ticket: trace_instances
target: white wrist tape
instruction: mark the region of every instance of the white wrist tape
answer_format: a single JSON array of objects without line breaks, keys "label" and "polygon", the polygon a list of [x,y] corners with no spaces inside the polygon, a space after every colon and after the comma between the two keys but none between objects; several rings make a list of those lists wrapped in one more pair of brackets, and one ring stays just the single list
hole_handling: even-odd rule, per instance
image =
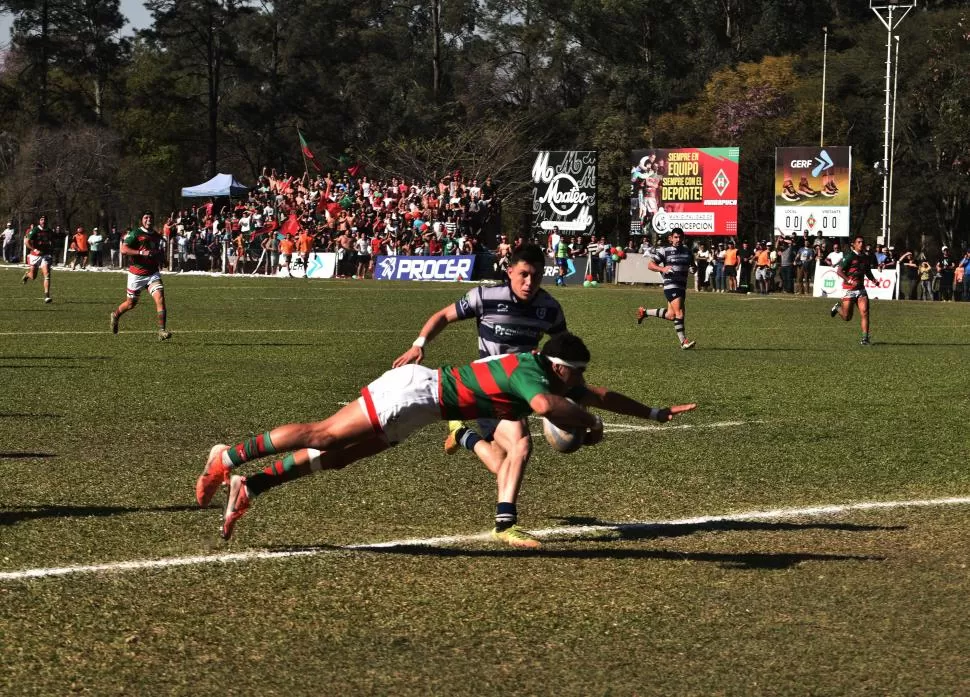
[{"label": "white wrist tape", "polygon": [[420,335],[412,344],[413,347],[417,347],[423,349],[426,343],[426,337]]}]

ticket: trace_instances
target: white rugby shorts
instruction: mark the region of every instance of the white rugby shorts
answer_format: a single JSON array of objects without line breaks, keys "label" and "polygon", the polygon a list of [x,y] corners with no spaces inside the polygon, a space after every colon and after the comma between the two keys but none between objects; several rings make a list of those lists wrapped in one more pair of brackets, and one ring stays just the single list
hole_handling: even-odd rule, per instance
[{"label": "white rugby shorts", "polygon": [[27,262],[28,266],[35,270],[46,266],[48,269],[53,265],[52,260],[52,256],[49,254],[36,254],[32,252],[27,255]]},{"label": "white rugby shorts", "polygon": [[163,285],[160,272],[156,272],[150,275],[137,275],[129,272],[127,282],[127,296],[130,298],[137,298],[146,287],[151,295],[163,289]]},{"label": "white rugby shorts", "polygon": [[412,433],[429,424],[443,419],[439,399],[439,374],[437,370],[414,364],[409,364],[386,372],[361,390],[361,396],[357,401],[369,419],[375,431],[383,436],[391,446],[403,441]]}]

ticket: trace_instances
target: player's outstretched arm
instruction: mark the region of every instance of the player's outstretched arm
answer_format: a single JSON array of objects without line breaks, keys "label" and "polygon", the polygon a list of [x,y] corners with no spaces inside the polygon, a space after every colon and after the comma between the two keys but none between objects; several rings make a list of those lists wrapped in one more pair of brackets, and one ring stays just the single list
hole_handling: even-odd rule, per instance
[{"label": "player's outstretched arm", "polygon": [[457,311],[455,305],[451,304],[434,314],[425,322],[417,338],[409,349],[398,357],[392,364],[393,369],[407,364],[414,363],[420,364],[424,358],[424,346],[429,342],[450,323],[458,319]]},{"label": "player's outstretched arm", "polygon": [[587,391],[582,400],[584,405],[638,418],[654,420],[663,423],[670,421],[678,415],[695,409],[697,405],[693,403],[666,407],[651,407],[627,396],[604,387],[586,385]]}]

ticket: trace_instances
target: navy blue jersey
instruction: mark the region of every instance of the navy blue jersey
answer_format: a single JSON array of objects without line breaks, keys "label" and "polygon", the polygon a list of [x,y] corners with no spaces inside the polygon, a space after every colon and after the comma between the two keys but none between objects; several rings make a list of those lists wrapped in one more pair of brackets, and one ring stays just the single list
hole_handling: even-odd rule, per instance
[{"label": "navy blue jersey", "polygon": [[689,270],[694,266],[692,254],[687,246],[682,244],[677,246],[668,246],[656,248],[650,257],[653,262],[660,266],[670,266],[670,271],[663,274],[663,290],[686,290]]},{"label": "navy blue jersey", "polygon": [[480,357],[525,352],[537,349],[543,335],[554,335],[566,331],[566,323],[561,305],[548,293],[541,288],[531,302],[525,303],[512,294],[510,286],[475,287],[456,303],[458,319],[477,318]]}]

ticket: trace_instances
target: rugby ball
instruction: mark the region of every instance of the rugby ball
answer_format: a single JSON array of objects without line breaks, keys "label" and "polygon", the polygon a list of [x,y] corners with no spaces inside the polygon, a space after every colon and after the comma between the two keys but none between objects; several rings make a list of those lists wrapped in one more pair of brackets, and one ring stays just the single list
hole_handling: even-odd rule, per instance
[{"label": "rugby ball", "polygon": [[547,442],[553,450],[562,453],[572,453],[578,450],[584,444],[586,429],[582,427],[576,427],[572,429],[564,429],[559,427],[549,420],[543,417],[543,434]]}]

